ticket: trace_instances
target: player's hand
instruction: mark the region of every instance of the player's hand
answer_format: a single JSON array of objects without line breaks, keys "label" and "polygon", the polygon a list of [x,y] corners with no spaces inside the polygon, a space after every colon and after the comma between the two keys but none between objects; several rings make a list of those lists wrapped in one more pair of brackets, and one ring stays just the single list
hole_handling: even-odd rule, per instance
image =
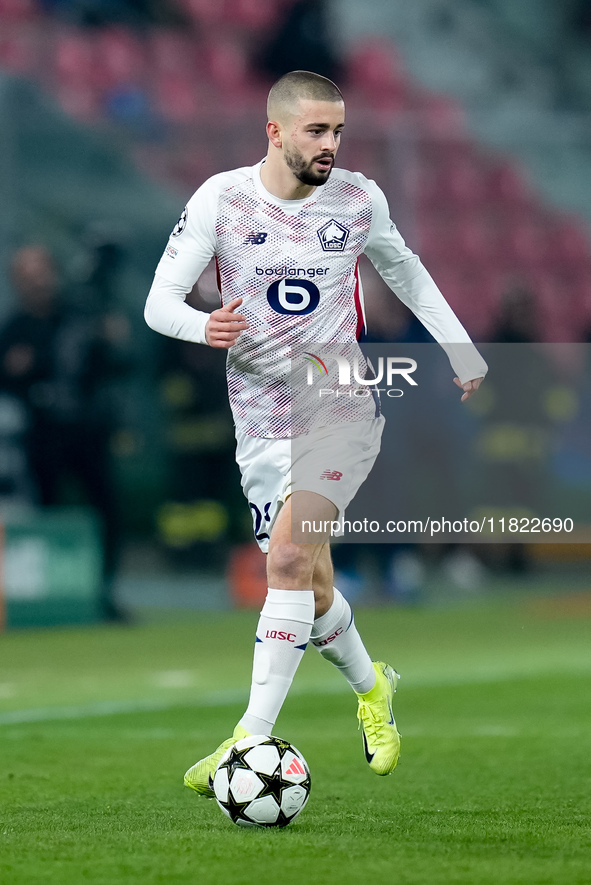
[{"label": "player's hand", "polygon": [[242,303],[243,298],[236,298],[226,305],[212,312],[206,324],[205,330],[206,340],[209,345],[213,347],[227,349],[235,344],[241,332],[249,328],[249,324],[244,315],[233,313]]},{"label": "player's hand", "polygon": [[470,380],[462,384],[459,378],[455,377],[453,380],[456,385],[461,388],[464,392],[461,398],[461,402],[463,402],[470,398],[478,389],[483,379],[482,377]]}]

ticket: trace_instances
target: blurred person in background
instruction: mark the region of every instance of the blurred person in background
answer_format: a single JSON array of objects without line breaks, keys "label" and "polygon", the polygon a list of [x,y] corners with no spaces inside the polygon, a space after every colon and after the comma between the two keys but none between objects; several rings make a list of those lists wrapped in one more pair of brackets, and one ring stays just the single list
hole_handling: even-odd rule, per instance
[{"label": "blurred person in background", "polygon": [[498,312],[490,334],[490,341],[496,343],[530,343],[541,340],[538,319],[537,299],[531,289],[523,282],[518,279],[510,280],[502,293]]},{"label": "blurred person in background", "polygon": [[[491,343],[511,345],[523,344],[524,348],[504,348],[504,365],[514,367],[502,373],[496,373],[490,384],[488,395],[493,401],[484,401],[485,412],[482,416],[485,437],[510,428],[512,433],[524,434],[535,432],[541,437],[545,437],[552,423],[545,409],[546,393],[551,384],[547,363],[539,349],[529,347],[542,339],[539,321],[539,309],[535,293],[522,278],[515,276],[507,280],[501,294],[498,311],[489,336]],[[545,461],[532,439],[527,446],[531,489],[524,499],[539,502],[539,512],[545,512],[543,494],[549,482],[548,472]],[[495,545],[487,554],[513,573],[523,573],[529,570],[531,563],[527,546],[523,543]],[[521,468],[513,483],[514,488],[523,488],[524,477],[528,475],[523,465],[523,453],[517,452],[515,457]],[[513,382],[514,377],[519,377],[522,391],[528,391],[526,411],[521,397],[516,399]],[[529,352],[527,363],[520,357],[526,346]],[[512,500],[511,491],[505,490],[505,500]]]},{"label": "blurred person in background", "polygon": [[112,429],[112,418],[101,388],[121,369],[120,358],[112,341],[113,327],[112,318],[87,314],[73,307],[61,296],[59,276],[52,256],[44,246],[30,245],[19,249],[12,258],[11,278],[19,306],[0,328],[0,390],[22,403],[28,416],[28,430],[25,437],[25,451],[38,502],[42,507],[82,503],[93,508],[101,520],[104,556],[103,579],[99,603],[103,617],[108,620],[122,620],[125,616],[114,601],[112,588],[117,559],[119,538],[116,498],[111,473],[109,446]]},{"label": "blurred person in background", "polygon": [[284,19],[279,22],[276,32],[272,36],[263,51],[260,62],[263,73],[274,80],[295,68],[312,70],[334,81],[342,76],[342,68],[332,47],[329,25],[329,14],[324,0],[298,0],[288,8]]},{"label": "blurred person in background", "polygon": [[183,21],[183,17],[173,0],[41,0],[41,6],[47,11],[72,24],[88,27],[103,27],[114,24],[141,28],[153,23],[173,25]]}]

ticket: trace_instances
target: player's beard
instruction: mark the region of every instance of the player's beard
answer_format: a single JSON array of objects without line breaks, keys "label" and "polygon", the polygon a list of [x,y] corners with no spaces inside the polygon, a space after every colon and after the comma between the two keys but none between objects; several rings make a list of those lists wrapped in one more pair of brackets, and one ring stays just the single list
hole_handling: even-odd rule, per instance
[{"label": "player's beard", "polygon": [[[307,162],[303,156],[297,149],[293,148],[291,151],[286,148],[284,152],[284,156],[286,164],[298,180],[304,184],[310,186],[321,186],[328,180],[334,164],[334,156],[328,153],[320,155]],[[313,169],[313,163],[322,158],[331,158],[333,163],[326,172],[318,172]]]}]

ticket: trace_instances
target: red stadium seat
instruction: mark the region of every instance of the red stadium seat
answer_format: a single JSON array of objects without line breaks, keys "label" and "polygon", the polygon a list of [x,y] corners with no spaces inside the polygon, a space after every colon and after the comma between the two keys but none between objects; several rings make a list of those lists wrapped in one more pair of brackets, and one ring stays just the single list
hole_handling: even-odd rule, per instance
[{"label": "red stadium seat", "polygon": [[108,29],[101,32],[97,37],[95,53],[96,62],[95,79],[104,88],[112,87],[120,84],[139,83],[143,77],[145,66],[145,59],[143,46],[134,35],[123,29]]},{"label": "red stadium seat", "polygon": [[256,31],[268,28],[277,20],[279,9],[278,3],[273,0],[226,0],[225,7],[225,20],[250,31]]},{"label": "red stadium seat", "polygon": [[418,251],[428,267],[431,262],[437,263],[447,261],[450,254],[450,244],[448,220],[446,216],[437,216],[430,214],[424,214],[419,219],[417,224],[418,244]]},{"label": "red stadium seat", "polygon": [[484,217],[481,213],[459,214],[450,230],[450,247],[460,261],[476,263],[484,268],[490,266],[494,260],[494,244],[491,230]]},{"label": "red stadium seat", "polygon": [[23,21],[28,21],[38,17],[39,11],[37,4],[32,0],[0,0],[0,20],[2,23],[2,29],[8,22]]},{"label": "red stadium seat", "polygon": [[91,84],[83,81],[76,82],[74,81],[69,83],[63,82],[57,85],[57,98],[63,110],[68,114],[80,120],[90,120],[98,116],[100,112],[100,103],[96,88]]},{"label": "red stadium seat", "polygon": [[204,55],[207,73],[215,85],[224,88],[231,88],[233,91],[229,97],[231,99],[237,99],[239,94],[246,90],[250,83],[250,71],[247,56],[242,46],[236,41],[224,38],[211,42],[207,47]]},{"label": "red stadium seat", "polygon": [[223,19],[225,11],[225,0],[180,0],[180,4],[188,16],[199,26],[216,25]]},{"label": "red stadium seat", "polygon": [[450,143],[445,142],[440,146],[435,144],[431,151],[421,150],[420,170],[417,176],[417,191],[420,204],[427,207],[451,211],[473,211],[484,207],[486,203],[486,169],[484,163],[474,155],[468,144],[463,140],[454,140]]},{"label": "red stadium seat", "polygon": [[498,232],[497,249],[497,259],[501,265],[517,269],[540,268],[546,264],[548,244],[545,228],[532,216],[512,218],[508,225]]},{"label": "red stadium seat", "polygon": [[484,171],[478,165],[472,156],[465,154],[458,154],[445,170],[447,188],[450,200],[459,206],[466,207],[471,207],[484,204],[486,195]]},{"label": "red stadium seat", "polygon": [[148,51],[150,62],[150,66],[156,75],[165,74],[187,74],[196,71],[196,57],[198,49],[198,44],[196,38],[190,34],[185,34],[170,30],[158,29],[150,35],[150,39]]},{"label": "red stadium seat", "polygon": [[199,146],[197,150],[192,144],[188,148],[170,158],[169,170],[172,177],[187,190],[191,192],[212,175],[219,171],[219,159],[213,150]]},{"label": "red stadium seat", "polygon": [[194,121],[199,111],[199,97],[194,78],[178,74],[169,74],[159,78],[155,87],[155,101],[157,109],[164,118],[173,122],[180,123]]},{"label": "red stadium seat", "polygon": [[387,39],[372,38],[364,40],[358,44],[349,60],[348,68],[352,83],[370,90],[378,90],[395,86],[404,88],[406,78],[394,47]]},{"label": "red stadium seat", "polygon": [[463,136],[465,129],[465,114],[460,103],[446,96],[422,93],[418,99],[416,108],[419,125],[423,133],[436,138],[456,139]]},{"label": "red stadium seat", "polygon": [[394,113],[404,109],[406,94],[406,78],[394,48],[389,41],[378,38],[364,40],[356,49],[348,62],[348,78],[350,82],[353,101],[369,102],[372,107]]},{"label": "red stadium seat", "polygon": [[55,71],[58,81],[67,85],[71,83],[89,83],[94,81],[96,57],[94,39],[83,31],[63,31],[58,38],[55,50]]},{"label": "red stadium seat", "polygon": [[591,258],[591,253],[588,233],[583,226],[580,219],[565,217],[553,226],[550,232],[552,250],[556,263],[567,268],[587,266]]},{"label": "red stadium seat", "polygon": [[469,333],[477,340],[485,339],[491,324],[491,320],[494,315],[494,278],[482,272],[478,265],[471,265],[467,264],[461,267],[452,262],[432,269],[432,275],[450,305],[454,310]]},{"label": "red stadium seat", "polygon": [[489,174],[487,184],[487,196],[493,205],[500,206],[515,212],[529,208],[533,202],[531,193],[524,176],[523,172],[510,162],[504,162],[493,167]]},{"label": "red stadium seat", "polygon": [[33,72],[38,66],[40,55],[40,35],[37,27],[26,24],[20,23],[2,23],[0,34],[0,67],[17,74],[25,74]]}]

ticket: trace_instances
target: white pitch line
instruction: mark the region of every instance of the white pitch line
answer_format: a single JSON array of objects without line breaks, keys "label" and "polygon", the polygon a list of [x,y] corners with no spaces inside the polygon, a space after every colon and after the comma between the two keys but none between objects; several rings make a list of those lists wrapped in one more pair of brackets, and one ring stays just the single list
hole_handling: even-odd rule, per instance
[{"label": "white pitch line", "polygon": [[[0,726],[57,720],[71,720],[120,714],[164,710],[182,706],[201,707],[215,707],[244,702],[248,699],[248,689],[227,689],[189,699],[185,698],[168,699],[158,698],[100,701],[76,705],[31,708],[0,712]],[[572,667],[552,666],[542,670],[534,669],[518,671],[502,668],[492,668],[488,671],[472,672],[469,676],[452,673],[435,676],[423,676],[416,674],[411,680],[401,680],[401,686],[405,689],[469,685],[502,682],[540,677],[545,675],[572,674],[584,674],[590,672],[586,666]],[[308,686],[294,686],[290,691],[290,695],[325,694],[337,694],[350,692],[345,680],[341,682],[318,683]]]},{"label": "white pitch line", "polygon": [[[0,726],[33,722],[75,719],[147,711],[156,711],[186,706],[197,707],[213,707],[224,706],[248,701],[248,689],[227,689],[213,693],[196,697],[192,699],[183,698],[171,699],[155,698],[92,702],[87,704],[49,707],[40,707],[0,712]],[[321,694],[337,694],[350,692],[349,687],[344,683],[319,684],[301,689],[297,687],[292,688],[290,695]]]},{"label": "white pitch line", "polygon": [[179,706],[223,706],[244,700],[247,696],[247,691],[241,691],[231,690],[197,698],[193,703],[184,699],[135,699],[115,701],[102,701],[79,705],[48,707],[39,707],[20,710],[6,711],[0,714],[0,725],[6,725],[57,720],[80,719],[90,717],[105,716],[117,714],[164,710]]}]

